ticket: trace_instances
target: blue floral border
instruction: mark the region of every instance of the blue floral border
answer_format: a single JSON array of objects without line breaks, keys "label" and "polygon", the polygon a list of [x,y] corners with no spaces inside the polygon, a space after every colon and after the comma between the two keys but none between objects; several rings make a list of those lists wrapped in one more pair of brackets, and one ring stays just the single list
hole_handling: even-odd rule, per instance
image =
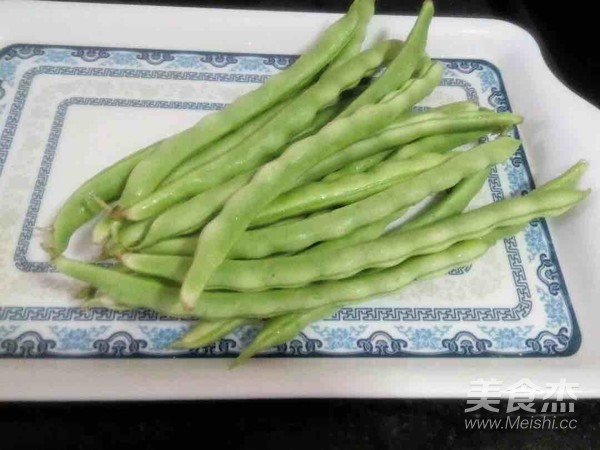
[{"label": "blue floral border", "polygon": [[[363,353],[320,354],[323,342],[302,335],[277,348],[275,352],[264,356],[376,356],[496,356],[509,357],[518,355],[499,353],[493,350],[489,339],[464,331],[442,341],[443,352],[420,354],[404,351],[408,344],[406,340],[394,338],[381,330],[357,342]],[[103,67],[58,67],[49,65],[34,67],[22,77],[0,139],[0,176],[32,79],[39,74],[140,77],[145,78],[248,82],[263,82],[267,76],[255,74],[236,74],[134,69],[118,69]],[[520,301],[512,314],[495,317],[490,308],[446,308],[435,309],[426,308],[385,308],[344,308],[329,320],[395,320],[407,322],[413,320],[473,320],[477,321],[516,320],[527,315],[531,307],[531,296],[524,272],[515,272],[514,267],[520,264],[520,256],[515,243],[508,239],[505,243]],[[0,59],[27,59],[53,49],[72,49],[71,56],[86,62],[95,62],[109,57],[111,52],[135,52],[137,58],[155,66],[173,61],[174,55],[189,54],[202,55],[202,62],[219,68],[238,63],[239,57],[250,56],[262,59],[262,64],[282,69],[295,60],[294,56],[278,55],[127,49],[65,46],[25,45],[15,44],[0,51]],[[34,331],[27,331],[14,338],[1,340],[3,330],[8,328],[0,325],[0,356],[9,357],[123,357],[159,357],[164,355],[144,351],[148,346],[148,341],[137,339],[122,330],[104,338],[93,340],[94,353],[71,355],[56,351],[57,341],[43,337]],[[555,333],[544,331],[526,341],[520,356],[565,356],[574,354],[581,345],[581,336],[546,222],[542,219],[538,224],[547,239],[549,253],[540,255],[539,278],[551,294],[559,292],[564,296],[572,326],[571,335],[564,326]],[[0,320],[109,320],[155,321],[174,319],[161,317],[151,312],[118,313],[101,309],[1,307]],[[511,111],[510,105],[499,70],[487,61],[442,59],[447,67],[467,73],[488,68],[495,74],[500,87],[490,86],[489,102],[499,111]],[[236,342],[228,339],[203,349],[175,354],[169,353],[163,356],[236,356]],[[215,109],[223,105],[175,102],[149,102],[140,100],[139,107]],[[42,267],[24,260],[26,247],[19,249],[29,237],[23,230],[15,256],[15,262],[22,269],[28,270],[23,264],[32,264],[28,269],[42,271]],[[526,170],[528,187],[525,191],[532,189],[534,184],[524,151],[521,147],[510,163],[517,167],[522,164]],[[492,169],[489,181],[495,201],[502,192]],[[69,104],[87,104],[76,102],[96,100],[73,98],[61,103],[65,113]],[[8,86],[7,80],[0,80],[0,99],[5,93],[3,86]],[[478,93],[463,86],[469,98]],[[51,164],[53,154],[44,158],[46,163]],[[491,329],[481,329],[485,333],[499,333]],[[64,119],[57,110],[56,122]],[[464,85],[464,80],[456,80],[455,85]],[[453,81],[445,80],[445,85],[452,85]],[[118,104],[120,99],[107,99]],[[31,198],[34,205],[36,196],[35,192]],[[518,138],[518,129],[513,131]]]}]

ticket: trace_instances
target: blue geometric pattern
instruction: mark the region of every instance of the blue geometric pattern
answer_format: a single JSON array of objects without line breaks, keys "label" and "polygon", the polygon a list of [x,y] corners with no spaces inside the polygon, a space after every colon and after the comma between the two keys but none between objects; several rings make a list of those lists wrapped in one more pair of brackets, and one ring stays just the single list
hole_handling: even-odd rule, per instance
[{"label": "blue geometric pattern", "polygon": [[[512,275],[514,298],[513,306],[372,306],[368,304],[340,309],[331,317],[309,327],[297,337],[266,352],[264,356],[377,356],[386,357],[427,356],[463,357],[500,356],[563,356],[576,352],[581,339],[566,287],[546,222],[538,219],[527,226],[522,239],[513,237],[503,240],[507,268]],[[287,67],[296,60],[296,56],[108,48],[30,45],[14,45],[0,52],[0,177],[11,147],[34,80],[40,75],[62,77],[89,77],[101,79],[152,80],[227,83],[262,83],[272,74]],[[257,326],[243,327],[221,341],[201,349],[173,350],[169,346],[188,329],[187,321],[161,316],[150,311],[113,311],[102,308],[78,308],[11,305],[0,307],[0,357],[212,357],[235,356],[257,332]],[[78,95],[67,97],[58,104],[14,255],[15,268],[32,274],[53,271],[52,265],[42,261],[30,261],[27,256],[68,110],[72,106],[202,110],[216,110],[225,107],[224,103],[102,97]],[[462,93],[461,97],[499,111],[511,111],[499,69],[484,60],[443,60],[445,67],[441,88]],[[508,162],[491,168],[488,183],[490,197],[495,201],[530,191],[534,186],[525,151],[522,147]],[[541,327],[525,325],[523,321],[531,316],[533,308],[543,309],[545,319]],[[478,266],[476,262],[450,271],[457,278],[471,276]],[[510,134],[519,137],[516,127]]]}]

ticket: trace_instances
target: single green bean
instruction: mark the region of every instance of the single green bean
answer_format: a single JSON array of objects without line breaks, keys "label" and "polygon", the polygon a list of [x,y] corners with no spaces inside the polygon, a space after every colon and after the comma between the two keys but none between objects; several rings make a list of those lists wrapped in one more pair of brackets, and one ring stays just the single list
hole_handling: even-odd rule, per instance
[{"label": "single green bean", "polygon": [[468,112],[446,117],[437,118],[409,125],[392,126],[376,135],[353,144],[326,159],[308,171],[295,184],[300,185],[320,179],[324,176],[354,161],[400,145],[407,144],[394,155],[393,159],[398,160],[429,152],[437,152],[441,153],[457,147],[456,143],[462,144],[472,142],[472,136],[484,135],[494,130],[507,128],[522,122],[521,117],[508,113],[502,113],[494,114],[479,112],[472,113]]},{"label": "single green bean", "polygon": [[318,320],[331,316],[340,307],[336,305],[328,305],[317,308],[304,312],[288,314],[270,319],[254,339],[240,354],[234,361],[231,366],[232,368],[239,365],[261,351],[277,345],[282,344],[294,338],[309,324]]},{"label": "single green bean", "polygon": [[[433,63],[423,78],[411,80],[398,96],[386,103],[366,106],[359,112],[345,118],[333,121],[316,134],[292,145],[278,158],[263,166],[255,175],[252,180],[233,195],[227,202],[219,214],[202,231],[199,238],[194,263],[182,285],[181,294],[182,303],[188,308],[192,307],[203,291],[206,283],[212,274],[225,259],[233,246],[262,208],[273,200],[306,171],[323,159],[338,150],[371,134],[375,130],[380,129],[391,123],[401,114],[423,98],[431,93],[440,80],[443,70],[441,64]],[[339,67],[342,72],[352,60]]]},{"label": "single green bean", "polygon": [[180,339],[171,344],[171,348],[198,348],[210,345],[222,339],[238,328],[256,323],[255,319],[235,318],[233,319],[226,319],[214,321],[200,321]]},{"label": "single green bean", "polygon": [[418,228],[452,216],[463,211],[475,196],[481,189],[488,177],[489,171],[487,168],[464,179],[460,182],[441,200],[402,226],[402,231]]},{"label": "single green bean", "polygon": [[360,52],[366,33],[368,24],[374,13],[375,7],[375,0],[365,0],[361,2],[356,2],[351,5],[349,10],[355,10],[358,16],[358,22],[352,36],[349,41],[328,67],[325,72],[325,73],[329,72],[342,64]]},{"label": "single green bean", "polygon": [[220,157],[190,173],[182,179],[156,191],[143,200],[120,213],[130,220],[140,220],[154,216],[173,204],[190,197],[231,178],[237,174],[252,170],[277,156],[295,134],[305,130],[314,120],[316,115],[320,110],[337,102],[341,92],[355,86],[368,70],[378,66],[396,52],[399,45],[397,41],[383,41],[372,48],[363,52],[328,74],[323,76],[314,84],[291,102],[283,111],[250,137]]},{"label": "single green bean", "polygon": [[[225,261],[213,275],[207,284],[207,289],[218,290],[254,291],[278,288],[293,288],[303,286],[316,281],[345,278],[367,269],[392,267],[411,257],[443,250],[460,241],[479,238],[495,228],[516,225],[544,216],[551,217],[561,214],[585,198],[587,193],[569,189],[556,189],[520,197],[504,200],[415,229],[409,230],[400,229],[375,240],[345,248],[300,255],[246,261],[234,260]],[[124,254],[121,260],[124,265],[139,273],[158,276],[178,282],[183,280],[192,263],[192,258],[187,257],[134,254]]]},{"label": "single green bean", "polygon": [[255,225],[265,225],[289,217],[324,209],[356,202],[383,190],[397,183],[403,179],[432,168],[448,160],[451,156],[432,153],[421,155],[412,159],[401,161],[384,162],[369,172],[348,175],[337,180],[316,182],[302,186],[282,194],[257,216],[251,224]]},{"label": "single green bean", "polygon": [[363,106],[377,103],[385,97],[388,93],[397,89],[410,79],[424,54],[427,40],[427,34],[434,12],[433,1],[426,0],[423,5],[416,21],[405,43],[396,57],[390,64],[384,73],[371,84],[367,90],[356,99],[350,105],[339,117],[347,117],[351,115]]},{"label": "single green bean", "polygon": [[151,194],[174,169],[198,151],[230,132],[238,128],[252,118],[276,104],[283,99],[290,96],[308,84],[322,71],[324,67],[340,53],[351,37],[358,23],[358,14],[354,11],[350,11],[326,30],[313,46],[288,69],[271,77],[260,87],[239,97],[225,109],[206,116],[194,126],[163,141],[152,155],[139,162],[129,176],[119,202],[120,208],[128,208]]},{"label": "single green bean", "polygon": [[94,286],[108,297],[114,300],[116,305],[138,308],[148,308],[163,313],[167,311],[179,317],[185,316],[183,309],[179,307],[177,300],[179,289],[162,283],[152,279],[103,267],[99,265],[82,262],[59,256],[52,262],[61,273]]},{"label": "single green bean", "polygon": [[461,152],[446,162],[399,183],[377,194],[352,204],[334,210],[327,214],[271,229],[260,229],[249,231],[235,244],[228,258],[235,259],[255,259],[278,253],[294,252],[308,247],[318,242],[334,239],[345,235],[363,226],[381,219],[394,211],[417,203],[432,194],[453,187],[462,179],[508,158],[519,147],[520,141],[507,137],[502,137],[494,141],[480,145],[466,152]]}]

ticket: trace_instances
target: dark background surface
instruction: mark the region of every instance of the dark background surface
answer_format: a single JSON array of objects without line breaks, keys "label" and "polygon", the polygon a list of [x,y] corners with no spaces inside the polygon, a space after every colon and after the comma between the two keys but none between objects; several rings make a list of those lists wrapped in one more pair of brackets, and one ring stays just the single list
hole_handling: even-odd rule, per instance
[{"label": "dark background surface", "polygon": [[[578,402],[576,406],[577,429],[570,431],[529,430],[513,431],[465,431],[465,401],[332,400],[276,401],[154,403],[0,404],[0,450],[25,449],[81,449],[209,447],[223,449],[343,449],[456,448],[495,449],[600,448],[599,402]],[[551,68],[567,85],[596,105],[600,105],[600,94],[596,74],[600,66],[600,54],[594,33],[597,26],[595,13],[583,9],[584,3],[531,0],[436,0],[437,16],[489,17],[511,21],[527,29],[536,37]],[[129,1],[109,0],[104,3],[120,3],[307,11],[341,12],[347,8],[347,0],[195,0],[153,0]],[[420,4],[419,0],[377,0],[377,12],[388,14],[415,14]]]}]

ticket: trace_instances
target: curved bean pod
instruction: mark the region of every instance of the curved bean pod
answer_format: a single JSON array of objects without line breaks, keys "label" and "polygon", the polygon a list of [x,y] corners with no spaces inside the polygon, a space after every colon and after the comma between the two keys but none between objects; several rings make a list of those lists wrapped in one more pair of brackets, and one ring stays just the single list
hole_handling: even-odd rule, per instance
[{"label": "curved bean pod", "polygon": [[328,67],[324,73],[327,73],[339,66],[360,52],[366,33],[368,24],[374,13],[375,7],[375,0],[362,0],[364,1],[354,3],[350,6],[349,11],[354,10],[358,16],[358,22],[352,36],[349,41]]},{"label": "curved bean pod", "polygon": [[446,218],[462,212],[481,189],[485,182],[488,178],[489,170],[485,169],[466,178],[460,182],[441,200],[402,226],[402,231],[418,228]]},{"label": "curved bean pod", "polygon": [[449,155],[434,154],[423,154],[410,160],[385,162],[368,172],[345,176],[334,181],[328,181],[316,182],[296,188],[281,195],[253,219],[252,225],[265,225],[292,216],[304,214],[323,209],[356,202],[385,189],[405,178],[432,168],[448,160]]},{"label": "curved bean pod", "polygon": [[239,365],[261,351],[277,345],[282,344],[294,338],[309,324],[318,320],[331,316],[340,307],[336,305],[327,305],[322,307],[317,308],[304,312],[288,314],[270,319],[254,339],[240,354],[231,365],[231,368]]},{"label": "curved bean pod", "polygon": [[136,204],[120,212],[129,220],[142,220],[156,215],[175,203],[186,199],[233,177],[238,174],[252,170],[277,156],[294,135],[306,129],[313,121],[317,113],[322,109],[336,102],[341,92],[355,86],[367,72],[378,66],[396,52],[400,44],[396,41],[383,41],[372,48],[363,52],[320,79],[290,103],[283,111],[250,137],[220,157],[195,170],[182,179],[158,190]]},{"label": "curved bean pod", "polygon": [[139,162],[129,176],[119,202],[120,208],[128,208],[152,193],[175,168],[199,150],[239,127],[249,120],[305,86],[332,60],[339,54],[352,36],[358,22],[358,15],[354,10],[350,12],[328,28],[311,48],[288,69],[270,78],[260,87],[237,98],[234,102],[224,109],[204,117],[201,121],[192,127],[163,141],[152,155]]},{"label": "curved bean pod", "polygon": [[329,157],[308,171],[296,182],[297,186],[316,180],[345,166],[352,162],[388,149],[407,144],[394,155],[393,159],[398,160],[429,152],[443,152],[473,141],[472,137],[487,134],[491,131],[504,129],[514,126],[522,121],[521,117],[508,113],[468,112],[446,117],[446,116],[407,125],[391,126],[374,136],[355,143]]},{"label": "curved bean pod", "polygon": [[376,103],[383,99],[388,93],[397,89],[410,79],[424,54],[427,40],[427,34],[434,12],[433,1],[426,0],[412,29],[402,48],[396,57],[390,64],[386,71],[369,86],[366,91],[350,104],[350,105],[339,117],[347,117],[351,115],[363,106]]},{"label": "curved bean pod", "polygon": [[180,339],[171,344],[171,348],[198,348],[207,346],[216,342],[225,337],[238,328],[255,323],[257,320],[241,318],[227,319],[213,321],[201,321],[189,331]]},{"label": "curved bean pod", "polygon": [[148,308],[163,313],[167,313],[180,317],[185,316],[183,309],[179,306],[178,295],[180,289],[161,283],[156,280],[112,269],[59,256],[53,260],[53,263],[60,272],[71,277],[89,284],[97,288],[115,301],[116,305],[137,308]]},{"label": "curved bean pod", "polygon": [[[186,278],[182,284],[181,295],[182,303],[189,308],[194,304],[201,294],[211,275],[227,256],[235,243],[261,209],[274,199],[306,171],[323,159],[338,150],[369,135],[374,130],[380,129],[392,122],[401,114],[431,92],[441,79],[442,69],[441,64],[433,63],[423,78],[411,80],[400,95],[386,103],[364,107],[351,116],[333,121],[316,134],[292,145],[278,158],[263,166],[250,181],[229,199],[217,217],[204,228],[200,235],[195,259]],[[339,67],[342,72],[350,62]]]},{"label": "curved bean pod", "polygon": [[415,204],[432,194],[453,187],[462,179],[508,158],[519,146],[519,141],[508,137],[503,137],[494,141],[480,145],[468,151],[458,153],[455,157],[440,165],[399,183],[377,194],[350,205],[336,209],[329,213],[272,229],[260,229],[248,231],[234,246],[228,257],[234,259],[254,259],[277,253],[284,253],[298,251],[320,241],[326,241],[343,236],[363,226],[376,221],[404,207]]},{"label": "curved bean pod", "polygon": [[556,189],[567,188],[575,188],[580,179],[587,168],[588,164],[585,160],[581,160],[570,168],[562,175],[548,182],[534,191],[537,192]]}]

